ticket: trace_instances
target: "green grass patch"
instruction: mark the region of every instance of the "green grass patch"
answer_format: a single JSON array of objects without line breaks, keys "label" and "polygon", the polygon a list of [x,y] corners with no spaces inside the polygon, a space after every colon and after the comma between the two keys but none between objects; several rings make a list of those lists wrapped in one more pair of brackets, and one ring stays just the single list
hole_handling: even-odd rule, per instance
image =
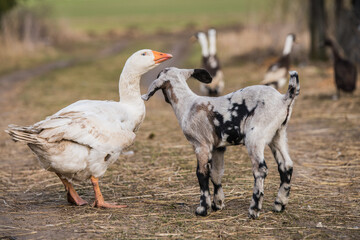
[{"label": "green grass patch", "polygon": [[[88,31],[102,32],[115,29],[120,30],[136,29],[150,33],[158,30],[171,31],[175,31],[189,26],[198,28],[212,26],[218,27],[231,24],[244,22],[248,19],[250,15],[255,14],[263,16],[270,12],[275,4],[271,1],[259,0],[254,1],[238,0],[227,0],[223,1],[211,0],[201,0],[197,1],[185,0],[181,1],[169,0],[159,0],[149,1],[145,0],[131,1],[103,0],[105,1],[86,0],[70,1],[58,1],[46,0],[40,1],[30,0],[27,4],[44,4],[48,5],[54,9],[54,17],[58,19],[64,19],[73,27],[77,29]],[[252,17],[251,21],[263,20],[259,18],[257,19]]]}]

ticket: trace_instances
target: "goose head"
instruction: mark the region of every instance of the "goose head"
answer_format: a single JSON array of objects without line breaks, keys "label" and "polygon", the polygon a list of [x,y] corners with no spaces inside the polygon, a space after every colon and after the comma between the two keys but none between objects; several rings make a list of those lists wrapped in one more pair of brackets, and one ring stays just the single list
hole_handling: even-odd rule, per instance
[{"label": "goose head", "polygon": [[136,73],[139,75],[142,75],[152,69],[159,65],[161,63],[173,57],[171,54],[155,51],[148,49],[144,49],[136,52],[129,57],[125,64],[124,70],[126,67],[126,70],[131,72]]}]

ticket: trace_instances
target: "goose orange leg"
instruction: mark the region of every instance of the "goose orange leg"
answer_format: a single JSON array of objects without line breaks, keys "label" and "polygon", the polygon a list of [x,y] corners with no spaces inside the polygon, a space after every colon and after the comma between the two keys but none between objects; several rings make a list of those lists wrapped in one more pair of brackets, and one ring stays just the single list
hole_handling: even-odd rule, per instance
[{"label": "goose orange leg", "polygon": [[84,200],[79,196],[74,188],[70,182],[65,179],[64,179],[58,174],[57,174],[59,178],[60,178],[64,185],[67,192],[67,199],[69,203],[74,204],[78,206],[80,206],[88,204],[88,202]]},{"label": "goose orange leg", "polygon": [[95,202],[93,203],[93,207],[96,207],[101,208],[99,207],[108,208],[124,208],[128,206],[124,205],[118,205],[107,203],[105,202],[102,194],[99,187],[98,178],[96,178],[92,176],[91,178],[91,182],[92,182],[95,194]]}]

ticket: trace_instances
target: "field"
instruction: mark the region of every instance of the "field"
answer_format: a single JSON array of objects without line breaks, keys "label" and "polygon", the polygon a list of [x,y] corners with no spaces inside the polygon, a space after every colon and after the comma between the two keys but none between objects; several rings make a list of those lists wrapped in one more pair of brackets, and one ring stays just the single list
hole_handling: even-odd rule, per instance
[{"label": "field", "polygon": [[[272,209],[280,181],[276,164],[268,148],[264,154],[270,171],[266,179],[263,209],[258,220],[248,219],[248,209],[252,195],[253,179],[250,160],[244,146],[229,147],[225,155],[225,173],[223,180],[226,207],[223,211],[212,212],[206,217],[197,217],[194,212],[199,202],[199,190],[196,174],[196,160],[192,148],[183,135],[170,105],[166,104],[159,92],[146,104],[147,115],[137,135],[136,143],[130,148],[135,152],[133,156],[123,156],[110,167],[99,183],[106,201],[129,205],[128,208],[114,210],[93,208],[89,206],[77,207],[68,204],[63,185],[55,174],[43,170],[27,146],[20,143],[14,143],[4,131],[8,124],[28,125],[36,122],[77,100],[88,99],[118,100],[118,79],[125,59],[138,49],[147,48],[171,53],[176,57],[164,65],[191,68],[199,67],[201,58],[198,44],[189,41],[192,31],[188,29],[169,33],[149,32],[139,36],[114,37],[110,40],[86,43],[73,50],[75,54],[74,61],[61,68],[41,68],[42,64],[25,64],[26,72],[6,69],[0,78],[0,184],[0,239],[229,239],[359,239],[360,232],[360,89],[352,95],[345,95],[336,101],[331,100],[335,90],[331,63],[312,63],[304,59],[308,38],[307,34],[298,34],[299,45],[295,46],[292,69],[299,71],[301,92],[295,104],[288,128],[288,142],[291,156],[294,162],[294,171],[289,204],[283,213],[274,213]],[[283,39],[270,28],[256,28],[249,26],[228,28],[221,26],[218,32],[218,48],[226,80],[225,93],[259,83],[268,65],[281,51]],[[90,181],[74,186],[80,195],[90,203],[94,198]],[[159,68],[144,76],[142,82],[142,94],[159,72]],[[77,14],[69,12],[69,20],[74,19],[79,29],[87,27],[75,19]],[[198,93],[199,84],[194,80],[188,80],[192,89]],[[65,60],[63,56],[50,61]],[[156,0],[165,4],[170,1]],[[100,29],[95,25],[94,31]],[[134,1],[130,4],[141,4]]]},{"label": "field", "polygon": [[[260,0],[250,2],[243,0],[227,0],[224,2],[213,0],[205,1],[207,0],[192,1],[190,0],[178,1],[156,0],[152,1],[141,0],[137,1],[123,1],[111,0],[99,1],[89,0],[85,5],[83,0],[74,2],[70,1],[55,2],[50,0],[45,0],[41,2],[53,5],[54,18],[62,19],[76,29],[100,33],[115,29],[119,31],[135,29],[146,33],[160,31],[170,31],[175,32],[186,27],[190,28],[215,27],[234,24],[241,22],[252,20],[263,20],[258,18],[255,19],[255,15],[260,16],[274,8],[268,1]],[[38,1],[30,0],[28,4],[32,5],[40,3]]]}]

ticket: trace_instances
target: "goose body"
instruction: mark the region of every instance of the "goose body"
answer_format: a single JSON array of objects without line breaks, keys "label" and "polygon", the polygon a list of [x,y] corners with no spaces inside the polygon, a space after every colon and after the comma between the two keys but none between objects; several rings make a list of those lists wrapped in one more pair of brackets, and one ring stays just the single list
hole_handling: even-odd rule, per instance
[{"label": "goose body", "polygon": [[293,34],[289,34],[286,39],[285,44],[282,55],[277,61],[270,65],[266,73],[265,74],[263,81],[260,83],[262,84],[274,87],[276,89],[283,87],[286,84],[287,80],[286,80],[290,65],[290,55],[292,48],[293,43],[295,40],[295,35]]},{"label": "goose body", "polygon": [[221,69],[220,62],[217,56],[216,39],[216,29],[209,29],[208,32],[208,39],[206,34],[202,32],[197,32],[196,36],[200,44],[202,51],[202,67],[208,71],[213,78],[212,82],[208,84],[202,83],[200,85],[200,91],[203,95],[212,96],[217,96],[221,94],[224,88],[224,75]]},{"label": "goose body", "polygon": [[96,187],[98,178],[104,175],[109,165],[116,161],[124,149],[133,144],[138,130],[145,116],[145,106],[140,93],[140,79],[143,74],[160,63],[172,57],[171,55],[144,49],[134,53],[126,62],[119,80],[120,101],[80,100],[62,109],[56,113],[33,125],[25,127],[10,125],[7,131],[14,141],[24,141],[36,155],[44,168],[57,174],[63,182],[68,193],[69,202],[81,205],[87,203],[76,194],[70,182],[91,179],[94,186],[96,201],[94,206],[103,207],[115,207],[104,202],[100,190]]},{"label": "goose body", "polygon": [[10,126],[11,130],[19,132],[14,135],[14,139],[18,138],[28,140],[29,147],[36,153],[41,164],[46,169],[58,173],[69,181],[83,181],[90,178],[91,176],[100,177],[104,174],[108,166],[117,160],[122,151],[133,143],[135,139],[135,133],[145,117],[145,108],[143,103],[133,104],[123,104],[118,102],[106,101],[101,101],[81,100],[63,109],[42,121],[28,127],[22,127]]}]

